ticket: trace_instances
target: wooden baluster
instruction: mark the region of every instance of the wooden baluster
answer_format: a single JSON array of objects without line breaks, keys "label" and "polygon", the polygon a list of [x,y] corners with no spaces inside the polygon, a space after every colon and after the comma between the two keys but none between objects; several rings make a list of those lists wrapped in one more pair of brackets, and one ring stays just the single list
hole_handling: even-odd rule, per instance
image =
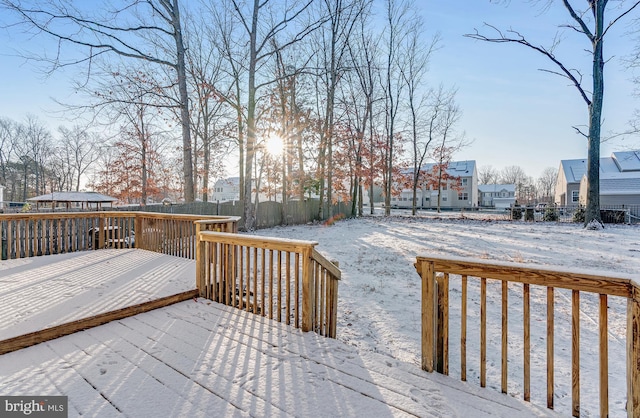
[{"label": "wooden baluster", "polygon": [[237,286],[238,287],[234,286],[234,293],[236,301],[236,305],[241,311],[244,306],[243,294],[244,276],[244,262],[245,248],[247,247],[242,246],[238,246],[237,249],[239,257],[238,256],[237,275],[238,281]]},{"label": "wooden baluster", "polygon": [[580,336],[580,310],[579,306],[580,300],[580,293],[576,290],[572,290],[572,352],[571,356],[572,360],[572,416],[576,417],[580,416],[580,348],[579,344]]},{"label": "wooden baluster", "polygon": [[300,292],[299,286],[300,276],[300,254],[296,252],[295,255],[295,266],[294,299],[295,323],[295,327],[298,328],[300,327],[300,314],[299,310],[300,308],[299,304]]},{"label": "wooden baluster", "polygon": [[255,246],[253,249],[253,314],[259,314],[259,309],[257,300],[258,292],[258,250]]},{"label": "wooden baluster", "polygon": [[291,320],[290,321],[291,311],[291,257],[291,253],[287,252],[286,255],[286,274],[285,272],[286,278],[285,292],[286,302],[286,324],[290,326]]},{"label": "wooden baluster", "polygon": [[274,259],[273,254],[273,250],[269,250],[269,290],[268,288],[269,296],[268,295],[269,303],[269,319],[273,319],[273,308],[274,304],[273,299],[274,298],[273,291],[273,261]]},{"label": "wooden baluster", "polygon": [[508,379],[508,304],[508,283],[506,280],[502,280],[502,338],[502,344],[501,385],[501,389],[502,393],[507,393]]},{"label": "wooden baluster", "polygon": [[260,298],[261,314],[263,317],[266,316],[266,311],[265,294],[266,288],[265,290],[266,267],[267,263],[266,262],[266,257],[267,251],[264,247],[261,250],[261,274],[260,272],[261,283]]},{"label": "wooden baluster", "polygon": [[554,287],[547,287],[547,408],[554,409]]},{"label": "wooden baluster", "polygon": [[523,323],[524,345],[523,349],[524,371],[524,401],[530,401],[530,328],[530,285],[525,283],[523,286]]},{"label": "wooden baluster", "polygon": [[608,299],[606,294],[600,294],[599,299],[599,316],[600,362],[600,417],[609,417],[608,396]]},{"label": "wooden baluster", "polygon": [[480,323],[481,321],[480,328],[480,383],[481,387],[486,387],[486,321],[487,317],[486,306],[486,278],[481,278],[481,290]]},{"label": "wooden baluster", "polygon": [[461,349],[460,353],[461,359],[461,380],[466,382],[466,347],[467,325],[467,288],[468,284],[467,275],[463,275],[461,280],[461,332],[460,339]]},{"label": "wooden baluster", "polygon": [[278,251],[277,262],[277,318],[278,322],[282,322],[282,251]]}]

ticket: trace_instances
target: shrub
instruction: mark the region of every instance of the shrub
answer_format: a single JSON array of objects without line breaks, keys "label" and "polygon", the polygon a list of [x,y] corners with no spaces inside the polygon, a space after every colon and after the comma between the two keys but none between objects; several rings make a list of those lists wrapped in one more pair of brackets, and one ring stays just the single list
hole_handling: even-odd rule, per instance
[{"label": "shrub", "polygon": [[512,220],[518,220],[522,219],[523,208],[518,205],[515,205],[515,206],[511,208],[511,216]]},{"label": "shrub", "polygon": [[583,207],[579,207],[574,213],[573,218],[573,222],[578,223],[584,223],[585,219],[585,208]]},{"label": "shrub", "polygon": [[555,207],[547,207],[545,210],[543,217],[543,220],[549,222],[553,222],[558,221],[559,218],[558,211]]}]

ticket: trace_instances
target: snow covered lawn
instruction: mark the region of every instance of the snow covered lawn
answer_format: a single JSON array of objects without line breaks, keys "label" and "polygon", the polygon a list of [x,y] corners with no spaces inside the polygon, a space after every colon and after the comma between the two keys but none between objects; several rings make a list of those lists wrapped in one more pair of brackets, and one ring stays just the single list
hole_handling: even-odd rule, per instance
[{"label": "snow covered lawn", "polygon": [[[448,255],[553,266],[593,272],[606,271],[608,275],[640,273],[640,227],[610,224],[602,231],[584,230],[581,225],[564,223],[530,223],[462,218],[450,215],[373,217],[341,221],[329,226],[315,224],[258,230],[255,234],[318,241],[317,249],[330,259],[339,261],[343,274],[339,289],[338,339],[358,348],[376,352],[420,366],[420,280],[413,266],[417,255]],[[581,293],[581,409],[584,416],[598,416],[598,394],[597,295]],[[626,302],[619,298],[609,298],[609,376],[610,416],[623,416],[626,393],[625,364]],[[571,394],[570,294],[557,289],[555,300],[555,409],[570,416]],[[531,296],[532,402],[546,406],[546,289],[532,286]],[[522,320],[521,285],[512,284],[509,293],[509,393],[522,399]],[[488,287],[488,387],[500,391],[500,283],[490,281]],[[478,285],[470,279],[467,347],[468,381],[479,384],[479,329]],[[450,375],[459,379],[459,279],[451,279]]]}]

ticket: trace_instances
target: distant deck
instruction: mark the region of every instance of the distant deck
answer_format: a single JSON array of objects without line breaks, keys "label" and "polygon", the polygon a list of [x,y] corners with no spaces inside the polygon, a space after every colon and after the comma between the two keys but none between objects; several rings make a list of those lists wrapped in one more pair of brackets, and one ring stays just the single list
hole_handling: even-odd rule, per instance
[{"label": "distant deck", "polygon": [[[393,417],[397,416],[450,417],[454,416],[501,417],[556,416],[554,412],[444,376],[371,352],[361,352],[339,341],[300,331],[284,324],[200,298],[185,301],[128,317],[0,356],[0,393],[4,396],[30,395],[34,396],[65,395],[69,397],[69,416],[201,417],[210,416],[346,416]],[[194,288],[194,261],[141,250],[120,250],[95,251],[4,261],[0,262],[0,350],[5,339],[94,316],[101,315],[177,295],[183,298]]]},{"label": "distant deck", "polygon": [[142,311],[145,304],[155,303],[155,308],[164,305],[156,301],[166,299],[168,304],[177,301],[176,296],[182,294],[182,300],[195,296],[195,261],[139,249],[105,249],[98,251],[89,251],[0,261],[0,345],[5,340],[19,336],[92,318],[98,316],[135,307]]}]

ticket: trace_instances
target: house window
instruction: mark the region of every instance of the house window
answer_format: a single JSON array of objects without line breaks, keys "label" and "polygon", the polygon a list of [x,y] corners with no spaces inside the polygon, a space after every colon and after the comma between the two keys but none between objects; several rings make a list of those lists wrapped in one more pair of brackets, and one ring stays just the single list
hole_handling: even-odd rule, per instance
[{"label": "house window", "polygon": [[448,196],[442,196],[442,201],[445,202],[448,200],[447,197]]},{"label": "house window", "polygon": [[447,190],[447,183],[445,182],[441,184],[441,190]]},{"label": "house window", "polygon": [[462,181],[462,186],[467,186],[468,182],[468,179],[467,178],[463,178]]},{"label": "house window", "polygon": [[468,193],[464,192],[465,193],[458,193],[458,200],[466,200],[464,201],[468,200]]},{"label": "house window", "polygon": [[572,190],[572,202],[574,203],[578,203],[579,201],[579,191],[574,190],[573,192]]}]

